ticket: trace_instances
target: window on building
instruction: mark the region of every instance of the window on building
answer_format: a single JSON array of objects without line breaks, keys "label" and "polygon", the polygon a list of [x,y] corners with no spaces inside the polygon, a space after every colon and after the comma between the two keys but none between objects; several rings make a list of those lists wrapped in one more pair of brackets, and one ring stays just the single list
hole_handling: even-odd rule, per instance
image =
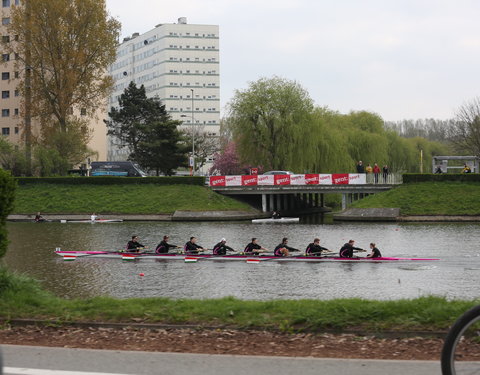
[{"label": "window on building", "polygon": [[14,130],[15,134],[19,134],[19,127],[15,127]]},{"label": "window on building", "polygon": [[2,61],[4,62],[8,62],[10,59],[10,55],[8,54],[2,54]]},{"label": "window on building", "polygon": [[80,112],[81,116],[85,116],[87,115],[87,111],[86,108],[81,108]]},{"label": "window on building", "polygon": [[14,96],[17,97],[19,96],[19,91],[17,88],[14,92]]},{"label": "window on building", "polygon": [[3,18],[2,19],[2,25],[9,25],[10,23],[10,19],[9,17],[5,17]]},{"label": "window on building", "polygon": [[10,78],[10,73],[8,72],[2,72],[2,80],[9,80]]},{"label": "window on building", "polygon": [[20,0],[15,0],[15,5],[20,5]]},{"label": "window on building", "polygon": [[19,58],[19,54],[17,53],[14,54],[15,60],[18,60]]},{"label": "window on building", "polygon": [[2,42],[5,43],[9,43],[10,41],[10,36],[8,35],[3,35],[2,38]]},{"label": "window on building", "polygon": [[10,110],[8,109],[2,109],[2,117],[9,117],[10,115]]},{"label": "window on building", "polygon": [[10,91],[6,90],[8,91],[2,91],[2,99],[6,99],[10,98]]},{"label": "window on building", "polygon": [[17,71],[14,72],[14,77],[17,78],[19,78],[19,72]]},{"label": "window on building", "polygon": [[10,135],[10,128],[6,127],[2,128],[2,134],[3,136],[7,136]]},{"label": "window on building", "polygon": [[2,0],[2,7],[10,7],[10,0]]},{"label": "window on building", "polygon": [[16,108],[14,110],[14,115],[17,116],[19,115],[19,110],[20,109]]}]

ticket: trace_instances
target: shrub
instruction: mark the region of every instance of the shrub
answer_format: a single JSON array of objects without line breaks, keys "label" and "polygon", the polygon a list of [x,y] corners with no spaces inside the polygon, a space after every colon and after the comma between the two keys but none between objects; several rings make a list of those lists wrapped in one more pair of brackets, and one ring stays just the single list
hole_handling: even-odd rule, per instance
[{"label": "shrub", "polygon": [[7,216],[12,212],[15,195],[16,184],[13,178],[10,173],[0,169],[0,258],[4,256],[7,250],[8,244],[8,240],[7,236],[6,223]]},{"label": "shrub", "polygon": [[177,176],[155,177],[127,177],[105,176],[100,176],[96,177],[45,177],[41,178],[37,177],[21,177],[16,179],[19,185],[36,184],[46,184],[44,183],[64,185],[73,184],[77,185],[81,184],[86,185],[119,185],[142,184],[171,185],[176,185],[180,184],[185,185],[204,185],[205,178],[200,176]]}]

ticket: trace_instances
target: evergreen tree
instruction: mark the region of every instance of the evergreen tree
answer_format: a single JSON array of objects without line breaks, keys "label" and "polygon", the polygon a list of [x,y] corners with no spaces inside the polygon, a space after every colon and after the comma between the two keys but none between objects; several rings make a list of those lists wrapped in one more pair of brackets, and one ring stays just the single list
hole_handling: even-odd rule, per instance
[{"label": "evergreen tree", "polygon": [[158,98],[147,98],[144,86],[137,87],[135,83],[131,82],[119,99],[119,108],[112,107],[109,116],[110,120],[105,121],[109,130],[108,134],[117,138],[119,147],[128,147],[130,154],[129,159],[136,162],[145,169],[156,171],[157,175],[161,172],[170,176],[176,168],[186,166],[186,148],[181,134],[177,127],[182,122],[173,120],[171,118]]}]

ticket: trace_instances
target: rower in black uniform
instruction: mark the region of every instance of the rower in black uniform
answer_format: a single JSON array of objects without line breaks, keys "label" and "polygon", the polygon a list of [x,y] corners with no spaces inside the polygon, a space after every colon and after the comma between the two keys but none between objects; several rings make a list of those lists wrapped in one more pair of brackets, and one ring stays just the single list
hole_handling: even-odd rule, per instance
[{"label": "rower in black uniform", "polygon": [[257,238],[252,238],[251,243],[250,243],[245,247],[244,252],[247,255],[259,255],[259,251],[256,250],[259,250],[268,251],[268,250],[257,243]]},{"label": "rower in black uniform", "polygon": [[140,252],[138,251],[142,248],[145,248],[145,246],[139,243],[138,240],[138,236],[134,235],[133,237],[132,235],[132,240],[128,242],[126,250],[129,252]]},{"label": "rower in black uniform", "polygon": [[289,256],[289,253],[292,252],[301,251],[297,249],[289,246],[288,245],[288,238],[282,238],[282,243],[276,246],[274,250],[274,256],[281,257],[285,256]]},{"label": "rower in black uniform", "polygon": [[352,258],[354,250],[361,251],[365,251],[365,250],[360,248],[354,247],[355,240],[349,240],[349,242],[344,244],[340,250],[339,252],[339,256],[342,258]]},{"label": "rower in black uniform", "polygon": [[168,243],[169,237],[170,236],[166,235],[162,238],[164,239],[157,245],[155,252],[159,254],[163,254],[168,253],[170,248],[180,248],[180,246],[171,244]]},{"label": "rower in black uniform", "polygon": [[184,250],[186,254],[197,254],[201,251],[206,250],[201,246],[196,244],[197,238],[195,237],[190,237],[190,241],[187,242],[184,247]]},{"label": "rower in black uniform", "polygon": [[370,243],[371,253],[366,256],[368,258],[378,258],[382,257],[382,256],[378,248],[377,248],[375,243]]},{"label": "rower in black uniform", "polygon": [[322,255],[322,251],[330,251],[327,248],[320,246],[320,239],[315,237],[314,241],[307,246],[305,253],[306,256],[320,256]]},{"label": "rower in black uniform", "polygon": [[216,255],[226,255],[227,251],[235,251],[234,249],[226,245],[226,239],[224,238],[222,238],[220,242],[216,244],[213,248],[213,254]]}]

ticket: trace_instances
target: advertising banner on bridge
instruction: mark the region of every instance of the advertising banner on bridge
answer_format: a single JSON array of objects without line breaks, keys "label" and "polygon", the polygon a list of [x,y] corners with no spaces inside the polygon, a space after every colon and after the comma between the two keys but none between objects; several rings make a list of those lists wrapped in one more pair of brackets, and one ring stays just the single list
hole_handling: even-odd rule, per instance
[{"label": "advertising banner on bridge", "polygon": [[298,174],[294,175],[249,175],[227,176],[210,176],[209,183],[211,187],[250,186],[265,186],[278,185],[276,186],[293,185],[297,186],[306,185],[329,185],[366,184],[366,174]]},{"label": "advertising banner on bridge", "polygon": [[226,186],[242,186],[242,176],[226,176]]},{"label": "advertising banner on bridge", "polygon": [[344,184],[349,184],[349,174],[333,174],[332,176],[333,184],[337,185]]},{"label": "advertising banner on bridge", "polygon": [[258,178],[258,185],[274,185],[274,175],[259,175]]},{"label": "advertising banner on bridge", "polygon": [[318,185],[319,183],[319,175],[317,174],[305,174],[304,177],[305,175],[304,179],[305,185]]},{"label": "advertising banner on bridge", "polygon": [[225,186],[225,176],[211,176],[210,179],[210,186]]},{"label": "advertising banner on bridge", "polygon": [[276,185],[290,185],[290,175],[274,175],[275,186]]},{"label": "advertising banner on bridge", "polygon": [[320,174],[319,177],[319,184],[322,185],[331,185],[333,184],[332,179],[332,175],[330,174]]},{"label": "advertising banner on bridge", "polygon": [[348,184],[366,184],[366,174],[349,174],[349,179]]},{"label": "advertising banner on bridge", "polygon": [[243,175],[242,178],[242,186],[256,186],[258,183],[258,176],[256,175]]},{"label": "advertising banner on bridge", "polygon": [[306,175],[302,174],[297,174],[299,175],[290,175],[290,184],[293,185],[304,185],[306,184],[305,177],[306,179]]}]

